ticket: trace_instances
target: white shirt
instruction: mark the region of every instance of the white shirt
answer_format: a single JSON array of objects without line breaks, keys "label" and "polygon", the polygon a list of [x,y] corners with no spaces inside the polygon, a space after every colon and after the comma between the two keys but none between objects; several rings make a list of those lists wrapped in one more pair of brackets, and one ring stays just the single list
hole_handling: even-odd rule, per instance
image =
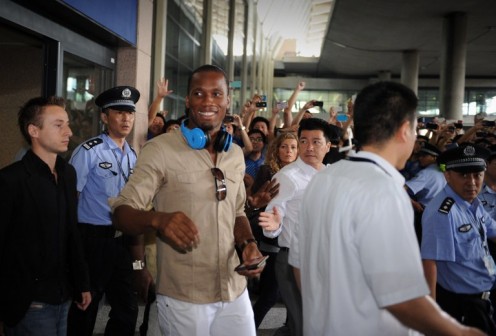
[{"label": "white shirt", "polygon": [[423,296],[429,293],[423,271],[413,224],[413,211],[407,193],[403,188],[404,179],[392,165],[377,155],[367,152],[360,152],[352,157],[368,159],[374,162],[357,162],[342,160],[325,169],[316,175],[307,187],[302,203],[300,218],[294,229],[299,238],[289,251],[289,263],[301,269],[304,335],[381,335],[407,335],[416,333],[405,327],[387,311],[385,307]]},{"label": "white shirt", "polygon": [[266,208],[265,212],[271,212],[275,206],[280,213],[282,223],[278,230],[272,231],[262,230],[265,236],[271,238],[279,237],[278,242],[280,247],[291,247],[294,223],[298,220],[299,211],[303,194],[312,177],[319,171],[302,161],[299,156],[296,161],[284,167],[272,177],[280,184],[278,195],[272,199]]}]

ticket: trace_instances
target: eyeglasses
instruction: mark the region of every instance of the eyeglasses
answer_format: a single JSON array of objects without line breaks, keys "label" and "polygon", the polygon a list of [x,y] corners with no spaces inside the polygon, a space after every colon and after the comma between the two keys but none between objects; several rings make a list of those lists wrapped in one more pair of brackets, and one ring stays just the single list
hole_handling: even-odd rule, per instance
[{"label": "eyeglasses", "polygon": [[261,138],[253,138],[251,137],[249,138],[251,142],[259,143],[257,142],[263,142],[263,139]]},{"label": "eyeglasses", "polygon": [[216,189],[216,197],[218,201],[221,201],[225,199],[227,194],[227,188],[224,175],[222,171],[219,168],[215,167],[211,169],[212,175],[213,175],[215,179],[214,178]]}]

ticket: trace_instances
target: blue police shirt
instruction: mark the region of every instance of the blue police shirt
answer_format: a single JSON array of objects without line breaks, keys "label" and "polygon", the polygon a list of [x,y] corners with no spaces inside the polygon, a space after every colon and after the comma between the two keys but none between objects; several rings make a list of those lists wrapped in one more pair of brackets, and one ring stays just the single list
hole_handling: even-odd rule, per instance
[{"label": "blue police shirt", "polygon": [[450,186],[446,185],[444,189],[431,201],[424,211],[422,219],[422,226],[423,230],[421,252],[422,259],[436,260],[437,270],[437,282],[445,289],[455,293],[472,294],[478,293],[492,289],[496,277],[494,273],[494,262],[488,251],[487,242],[487,237],[494,237],[496,233],[496,223],[485,210],[477,198],[471,204],[456,194]]},{"label": "blue police shirt", "polygon": [[443,189],[446,184],[446,180],[443,173],[439,169],[437,164],[431,164],[417,173],[415,177],[409,180],[405,183],[415,196],[420,203],[425,206]]},{"label": "blue police shirt", "polygon": [[496,192],[489,187],[485,184],[484,185],[481,191],[478,196],[479,201],[480,201],[484,208],[489,214],[491,218],[496,219]]},{"label": "blue police shirt", "polygon": [[69,162],[75,167],[77,174],[77,189],[80,194],[78,202],[78,221],[81,223],[87,223],[95,225],[111,225],[111,211],[107,200],[111,197],[116,197],[122,189],[132,173],[136,162],[137,156],[133,149],[125,142],[123,152],[117,145],[107,134],[104,133],[96,137],[88,140],[80,145],[75,149]]}]

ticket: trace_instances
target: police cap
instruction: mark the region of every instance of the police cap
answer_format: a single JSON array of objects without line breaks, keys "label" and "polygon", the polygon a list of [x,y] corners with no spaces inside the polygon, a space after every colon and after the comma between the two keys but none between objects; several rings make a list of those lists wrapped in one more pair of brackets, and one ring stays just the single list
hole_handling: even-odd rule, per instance
[{"label": "police cap", "polygon": [[489,156],[490,152],[485,148],[470,144],[447,150],[440,155],[437,160],[440,166],[447,170],[452,170],[463,173],[478,172],[486,170],[486,160]]},{"label": "police cap", "polygon": [[107,90],[103,92],[97,97],[95,101],[96,105],[103,109],[109,108],[121,111],[135,112],[136,108],[135,103],[140,99],[140,94],[138,90],[133,87],[129,86],[119,86]]},{"label": "police cap", "polygon": [[438,157],[441,153],[441,151],[435,146],[429,143],[424,143],[422,148],[420,149],[418,154],[421,155],[430,155],[436,157]]}]

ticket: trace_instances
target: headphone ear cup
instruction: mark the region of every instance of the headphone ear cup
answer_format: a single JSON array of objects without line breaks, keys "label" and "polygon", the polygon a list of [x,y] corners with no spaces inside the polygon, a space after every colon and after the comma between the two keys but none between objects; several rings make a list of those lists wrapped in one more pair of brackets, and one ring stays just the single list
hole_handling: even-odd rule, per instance
[{"label": "headphone ear cup", "polygon": [[217,136],[214,144],[214,148],[217,152],[228,151],[231,145],[232,141],[232,135],[226,131],[224,126],[223,125]]},{"label": "headphone ear cup", "polygon": [[181,124],[181,131],[185,138],[189,146],[193,149],[199,150],[205,148],[205,147],[208,143],[208,138],[205,134],[205,132],[199,128],[189,129],[185,126],[185,121],[187,120],[184,120]]}]

